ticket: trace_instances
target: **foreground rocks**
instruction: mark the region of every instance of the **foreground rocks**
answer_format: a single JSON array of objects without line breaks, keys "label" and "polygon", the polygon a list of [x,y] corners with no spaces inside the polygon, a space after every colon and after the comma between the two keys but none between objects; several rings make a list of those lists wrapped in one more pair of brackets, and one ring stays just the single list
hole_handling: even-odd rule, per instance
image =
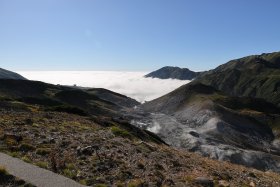
[{"label": "foreground rocks", "polygon": [[[0,143],[1,151],[28,162],[50,170],[75,180],[83,184],[91,186],[101,185],[106,186],[164,186],[184,186],[213,185],[247,186],[255,184],[257,186],[279,186],[280,182],[280,176],[272,172],[263,172],[232,164],[225,162],[216,161],[202,157],[194,153],[190,153],[183,150],[172,148],[152,138],[141,139],[144,135],[138,137],[134,132],[141,133],[137,131],[128,130],[128,126],[114,120],[107,120],[106,124],[100,120],[74,115],[63,113],[38,111],[32,112],[26,112],[6,111],[0,113],[1,117],[0,124],[0,137],[2,137]],[[20,141],[16,140],[15,136],[10,136],[13,138],[4,138],[6,134],[19,136]],[[32,119],[32,124],[28,119]],[[19,125],[18,122],[24,122]]]}]

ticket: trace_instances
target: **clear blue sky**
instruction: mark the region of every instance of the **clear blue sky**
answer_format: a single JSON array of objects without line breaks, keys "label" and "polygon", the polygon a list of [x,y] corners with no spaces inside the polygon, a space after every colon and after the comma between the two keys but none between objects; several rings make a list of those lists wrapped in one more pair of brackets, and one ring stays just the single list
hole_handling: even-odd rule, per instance
[{"label": "clear blue sky", "polygon": [[0,67],[12,70],[153,70],[166,65],[185,67],[195,70],[204,70],[212,68],[229,60],[247,55],[267,52],[280,51],[280,0],[275,0],[0,0]]}]

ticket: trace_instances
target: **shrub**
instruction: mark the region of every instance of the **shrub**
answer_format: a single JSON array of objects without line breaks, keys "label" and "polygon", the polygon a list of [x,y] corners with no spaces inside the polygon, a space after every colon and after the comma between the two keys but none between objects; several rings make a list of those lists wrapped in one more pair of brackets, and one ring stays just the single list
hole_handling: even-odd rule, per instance
[{"label": "shrub", "polygon": [[67,165],[66,163],[66,168],[72,170],[74,170],[76,168],[74,164],[72,163],[68,163]]},{"label": "shrub", "polygon": [[15,139],[11,138],[7,138],[6,137],[5,142],[8,147],[10,147],[18,145],[17,141]]},{"label": "shrub", "polygon": [[8,174],[6,168],[4,166],[0,166],[0,175],[7,175]]},{"label": "shrub", "polygon": [[73,178],[72,179],[76,177],[77,173],[77,171],[75,170],[68,169],[64,169],[63,172],[63,174],[69,178]]},{"label": "shrub", "polygon": [[87,180],[83,179],[78,182],[83,185],[87,185]]},{"label": "shrub", "polygon": [[20,157],[20,156],[19,152],[8,152],[7,154],[13,157]]},{"label": "shrub", "polygon": [[25,152],[31,151],[36,149],[35,148],[33,145],[24,143],[20,145],[19,150]]},{"label": "shrub", "polygon": [[40,148],[36,150],[36,154],[44,156],[50,154],[51,150],[46,148]]},{"label": "shrub", "polygon": [[46,162],[39,161],[41,162],[38,162],[35,164],[39,167],[47,169],[48,167],[48,163]]},{"label": "shrub", "polygon": [[21,158],[24,162],[31,163],[32,162],[29,157],[25,156]]},{"label": "shrub", "polygon": [[141,161],[140,160],[137,164],[137,167],[140,169],[145,169],[145,166],[143,162]]},{"label": "shrub", "polygon": [[120,182],[119,182],[115,185],[118,187],[125,187],[124,183]]}]

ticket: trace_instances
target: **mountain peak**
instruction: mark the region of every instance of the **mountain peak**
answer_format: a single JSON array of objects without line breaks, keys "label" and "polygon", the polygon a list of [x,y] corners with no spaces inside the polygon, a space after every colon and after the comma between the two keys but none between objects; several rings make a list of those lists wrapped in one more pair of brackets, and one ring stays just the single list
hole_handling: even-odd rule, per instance
[{"label": "mountain peak", "polygon": [[172,79],[187,80],[191,80],[197,77],[200,73],[201,72],[196,72],[192,71],[187,68],[183,68],[171,66],[165,66],[161,68],[146,75],[145,74],[146,79],[147,77],[163,79]]}]

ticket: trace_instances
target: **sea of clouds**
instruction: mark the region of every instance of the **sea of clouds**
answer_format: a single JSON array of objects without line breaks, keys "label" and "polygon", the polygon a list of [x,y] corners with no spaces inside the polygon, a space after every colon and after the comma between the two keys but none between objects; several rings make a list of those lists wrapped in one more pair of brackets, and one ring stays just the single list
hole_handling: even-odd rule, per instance
[{"label": "sea of clouds", "polygon": [[171,79],[165,79],[165,80],[154,78],[144,78],[144,75],[148,72],[132,72],[110,71],[18,71],[18,73],[30,80],[36,80],[54,84],[67,85],[75,85],[84,87],[103,88],[111,90],[122,94],[135,99],[141,102],[148,101],[159,97],[191,81],[186,81]]}]

